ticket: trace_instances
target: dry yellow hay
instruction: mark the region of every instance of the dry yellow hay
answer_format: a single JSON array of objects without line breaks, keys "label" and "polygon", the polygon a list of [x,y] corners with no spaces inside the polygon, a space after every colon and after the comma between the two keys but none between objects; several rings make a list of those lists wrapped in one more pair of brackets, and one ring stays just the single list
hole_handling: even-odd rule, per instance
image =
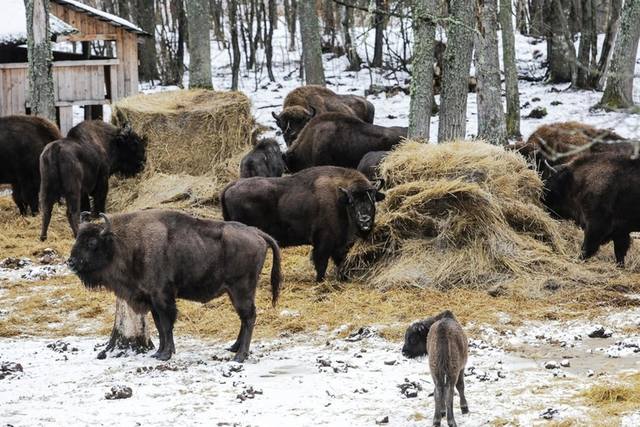
[{"label": "dry yellow hay", "polygon": [[[581,263],[576,260],[582,235],[572,224],[555,221],[544,210],[539,201],[543,183],[520,155],[486,143],[460,141],[437,145],[408,141],[389,154],[381,166],[381,172],[389,187],[386,200],[379,205],[375,229],[367,241],[356,243],[347,260],[350,274],[379,288],[399,286],[434,287],[440,289],[460,287],[485,289],[494,284],[510,284],[520,281],[528,283],[527,296],[538,294],[546,280],[552,279],[565,284],[596,284],[621,274],[607,258],[608,250],[602,247],[598,260]],[[630,270],[635,268],[636,250],[628,256]]]},{"label": "dry yellow hay", "polygon": [[579,394],[585,399],[599,416],[618,416],[624,413],[636,411],[640,409],[640,373],[633,373],[622,376],[620,379],[614,380],[610,379],[594,385]]},{"label": "dry yellow hay", "polygon": [[109,199],[111,210],[132,210],[151,207],[183,207],[215,203],[218,199],[220,190],[230,181],[238,177],[240,159],[251,147],[251,134],[254,123],[249,99],[242,92],[219,92],[203,90],[182,90],[129,97],[114,105],[112,120],[117,126],[127,122],[139,133],[147,137],[149,141],[145,171],[137,178],[126,180],[114,179]]}]

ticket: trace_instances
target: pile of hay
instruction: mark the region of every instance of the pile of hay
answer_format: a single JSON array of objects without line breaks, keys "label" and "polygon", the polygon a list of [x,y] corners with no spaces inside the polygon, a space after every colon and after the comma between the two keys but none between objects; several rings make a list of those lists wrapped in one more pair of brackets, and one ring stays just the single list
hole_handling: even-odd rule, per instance
[{"label": "pile of hay", "polygon": [[116,126],[129,122],[135,131],[148,138],[147,164],[142,175],[135,180],[115,180],[110,197],[112,208],[118,210],[127,210],[161,206],[182,207],[216,200],[219,192],[225,184],[238,177],[239,160],[251,147],[251,132],[254,125],[249,99],[242,92],[220,92],[205,90],[180,90],[131,97],[121,100],[113,106],[112,121]]},{"label": "pile of hay", "polygon": [[386,199],[379,205],[374,230],[367,241],[355,243],[346,263],[350,275],[380,288],[399,286],[433,287],[439,289],[450,289],[455,287],[486,288],[496,285],[526,284],[530,292],[532,284],[538,284],[540,291],[549,279],[562,283],[573,282],[588,284],[619,274],[609,259],[586,268],[576,260],[582,233],[571,225],[553,220],[538,202],[542,191],[542,183],[535,171],[531,170],[519,154],[480,142],[453,142],[436,145],[410,141],[401,145],[386,158],[381,166],[381,173],[387,184]]}]

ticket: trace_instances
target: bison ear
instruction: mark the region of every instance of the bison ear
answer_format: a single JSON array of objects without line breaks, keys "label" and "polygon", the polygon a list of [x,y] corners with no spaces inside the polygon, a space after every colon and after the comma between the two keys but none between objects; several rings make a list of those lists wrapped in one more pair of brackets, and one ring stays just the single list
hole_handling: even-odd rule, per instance
[{"label": "bison ear", "polygon": [[90,222],[92,217],[91,213],[87,211],[83,211],[80,215],[80,221],[81,223]]},{"label": "bison ear", "polygon": [[339,196],[339,202],[344,205],[347,205],[352,203],[353,202],[353,198],[351,193],[349,190],[339,186],[339,190],[343,193]]}]

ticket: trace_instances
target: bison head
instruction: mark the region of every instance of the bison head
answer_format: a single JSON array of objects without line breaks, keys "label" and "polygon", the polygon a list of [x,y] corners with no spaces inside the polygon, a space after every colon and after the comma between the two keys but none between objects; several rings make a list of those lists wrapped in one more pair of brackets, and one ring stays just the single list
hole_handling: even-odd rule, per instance
[{"label": "bison head", "polygon": [[346,206],[347,212],[350,219],[356,226],[357,234],[361,237],[366,237],[372,230],[374,225],[376,208],[375,207],[376,202],[384,200],[385,196],[378,188],[360,188],[357,186],[348,188],[338,187],[342,193],[339,202]]},{"label": "bison head", "polygon": [[427,337],[430,327],[434,323],[431,318],[426,320],[415,322],[406,329],[402,351],[403,355],[409,358],[413,358],[427,354]]},{"label": "bison head", "polygon": [[95,278],[95,274],[110,264],[114,256],[114,238],[109,220],[105,214],[99,214],[104,221],[103,224],[90,223],[87,220],[88,213],[84,212],[81,216],[81,222],[76,240],[72,248],[70,256],[67,262],[68,267],[78,276],[87,287],[95,287],[103,285]]},{"label": "bison head", "polygon": [[287,146],[290,146],[296,139],[306,124],[316,115],[316,111],[314,107],[309,107],[309,110],[299,106],[286,107],[279,115],[272,111],[272,115],[276,121],[276,123],[283,133],[283,137]]},{"label": "bison head", "polygon": [[134,176],[139,173],[144,169],[146,161],[146,156],[147,138],[139,136],[131,127],[128,123],[125,123],[112,143],[112,152],[114,155],[112,162],[112,172],[113,172],[125,177],[129,177]]},{"label": "bison head", "polygon": [[[572,192],[573,175],[569,165],[559,165],[554,168],[544,182],[544,188],[542,200],[547,209],[555,218],[566,219],[575,219],[572,205],[572,201],[570,196]],[[575,212],[576,216],[579,213]]]}]

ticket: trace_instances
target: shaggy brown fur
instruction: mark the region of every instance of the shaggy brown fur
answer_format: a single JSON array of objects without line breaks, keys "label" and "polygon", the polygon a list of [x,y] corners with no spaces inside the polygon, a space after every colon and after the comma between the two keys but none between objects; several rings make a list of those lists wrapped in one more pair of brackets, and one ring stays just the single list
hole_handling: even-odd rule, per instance
[{"label": "shaggy brown fur", "polygon": [[229,350],[237,353],[234,360],[241,362],[248,356],[251,338],[256,318],[255,293],[260,273],[264,263],[268,246],[272,249],[274,258],[271,274],[272,303],[276,303],[280,287],[280,252],[276,242],[269,236],[258,229],[238,223],[199,219],[178,211],[146,210],[107,217],[103,214],[104,224],[82,222],[68,264],[88,288],[103,287],[111,290],[139,313],[151,312],[160,337],[160,345],[154,357],[167,361],[175,351],[173,329],[177,314],[176,297],[204,303],[227,293],[241,320],[239,337]]},{"label": "shaggy brown fur", "polygon": [[434,393],[435,407],[433,425],[440,426],[441,418],[446,414],[448,426],[456,426],[453,409],[454,387],[457,388],[460,398],[461,412],[466,415],[469,411],[464,389],[464,371],[468,356],[468,341],[465,332],[450,311],[449,315],[435,322],[429,330],[427,338],[427,349],[430,371],[435,387]]},{"label": "shaggy brown fur", "polygon": [[357,118],[340,113],[326,113],[314,117],[305,127],[295,142],[285,153],[285,162],[289,171],[294,172],[313,166],[330,165],[352,168],[356,169],[363,156],[372,151],[386,151],[398,144],[407,136],[407,128],[401,127],[384,127],[363,122]]},{"label": "shaggy brown fur", "polygon": [[373,151],[364,155],[358,165],[357,170],[362,173],[371,181],[373,181],[380,178],[379,170],[378,169],[381,163],[390,151]]},{"label": "shaggy brown fur", "polygon": [[375,202],[381,200],[385,197],[360,173],[354,170],[335,167],[315,167],[292,175],[279,178],[253,178],[241,179],[227,186],[221,194],[221,204],[225,220],[232,220],[255,226],[268,233],[278,241],[282,247],[313,244],[312,258],[317,272],[316,280],[322,281],[325,275],[329,258],[332,258],[338,270],[338,278],[343,278],[341,267],[348,251],[358,236],[365,237],[371,232],[375,221]]},{"label": "shaggy brown fur", "polygon": [[[541,126],[533,132],[526,142],[517,144],[513,147],[535,164],[545,177],[549,176],[545,162],[554,165],[567,163],[581,155],[589,153],[615,152],[631,154],[633,149],[631,145],[625,142],[624,138],[612,131],[605,129],[600,129],[584,124],[572,121],[555,123]],[[554,160],[550,158],[553,153],[564,153],[594,142],[596,142],[588,150],[569,156]],[[609,143],[616,140],[616,143]]]},{"label": "shaggy brown fur", "polygon": [[363,97],[352,95],[339,95],[323,86],[313,85],[298,87],[290,92],[284,100],[283,109],[280,114],[272,113],[276,123],[282,131],[285,142],[289,147],[297,137],[306,124],[310,120],[317,114],[328,112],[338,112],[356,117],[368,123],[373,123],[375,111],[375,107]]},{"label": "shaggy brown fur", "polygon": [[586,259],[594,255],[601,245],[613,240],[616,261],[619,266],[623,266],[625,257],[631,242],[630,232],[640,231],[640,160],[633,160],[627,155],[612,153],[582,155],[568,164],[558,166],[557,171],[546,180],[543,200],[548,209],[558,217],[573,220],[584,230],[584,239],[581,252],[581,258]]},{"label": "shaggy brown fur", "polygon": [[[80,211],[92,210],[95,216],[105,211],[109,177],[113,174],[130,177],[142,171],[146,160],[146,139],[141,138],[128,126],[119,128],[99,120],[82,122],[70,130],[67,137],[53,142],[46,147],[40,158],[40,173],[42,177],[40,188],[40,204],[43,215],[42,229],[40,239],[45,241],[54,204],[64,196],[67,207],[67,217],[74,236],[77,234]],[[93,210],[90,206],[89,196],[93,197]]]},{"label": "shaggy brown fur", "polygon": [[55,124],[41,117],[16,115],[18,116],[0,117],[0,183],[12,184],[12,197],[18,208],[21,215],[27,215],[30,208],[31,214],[36,215],[39,209],[38,202],[38,193],[40,184],[39,156],[48,142],[63,138]]},{"label": "shaggy brown fur", "polygon": [[241,160],[240,167],[240,177],[245,178],[257,176],[268,177],[280,177],[284,173],[285,167],[280,148],[276,140],[271,138],[262,139],[255,144],[253,149]]}]

